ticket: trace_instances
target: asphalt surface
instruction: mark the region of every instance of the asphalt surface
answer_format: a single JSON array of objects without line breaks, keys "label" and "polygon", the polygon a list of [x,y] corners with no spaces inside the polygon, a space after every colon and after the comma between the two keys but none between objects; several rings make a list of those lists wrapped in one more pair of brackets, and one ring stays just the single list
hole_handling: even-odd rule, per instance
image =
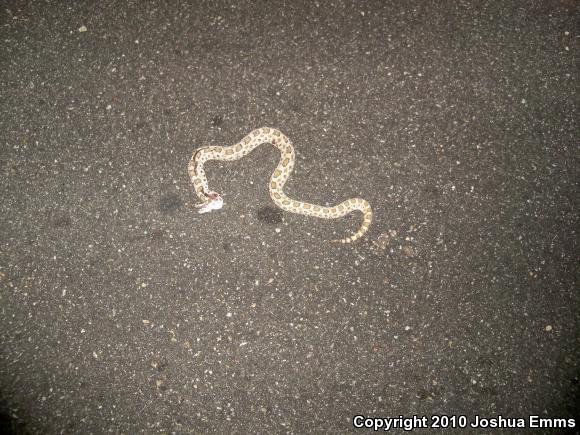
[{"label": "asphalt surface", "polygon": [[[428,1],[324,2],[292,2],[55,2],[2,1],[0,12],[0,418],[3,432],[28,434],[173,433],[373,433],[353,426],[353,416],[387,417],[443,415],[487,418],[541,416],[547,425],[571,425],[553,418],[575,418],[575,428],[542,428],[537,433],[577,432],[580,341],[578,277],[579,179],[579,4],[575,1]],[[186,168],[193,149],[202,145],[230,145],[261,125],[279,128],[293,141],[297,154],[296,168],[285,190],[292,197],[328,205],[359,195],[372,204],[376,218],[365,239],[349,247],[326,242],[358,229],[360,214],[331,221],[278,211],[268,196],[267,181],[280,156],[266,144],[239,162],[210,162],[206,167],[211,187],[225,196],[224,210],[198,216]],[[523,429],[466,428],[461,433],[522,433]]]}]

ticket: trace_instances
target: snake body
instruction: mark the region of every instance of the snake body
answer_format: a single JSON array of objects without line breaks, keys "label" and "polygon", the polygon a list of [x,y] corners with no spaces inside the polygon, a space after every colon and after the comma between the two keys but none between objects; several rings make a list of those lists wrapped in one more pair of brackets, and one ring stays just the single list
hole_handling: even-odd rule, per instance
[{"label": "snake body", "polygon": [[[199,148],[194,151],[188,165],[188,172],[195,189],[197,195],[201,202],[202,212],[220,208],[222,204],[221,198],[217,193],[210,191],[203,166],[205,162],[210,160],[233,161],[242,158],[263,143],[269,143],[276,147],[281,153],[280,160],[270,179],[269,186],[269,192],[272,199],[277,206],[284,210],[294,213],[328,219],[340,218],[354,211],[359,211],[363,213],[363,221],[358,231],[351,236],[332,242],[345,243],[351,243],[360,238],[368,229],[372,221],[372,210],[368,202],[361,198],[352,198],[332,207],[327,207],[291,199],[282,190],[293,169],[295,162],[295,154],[294,149],[289,139],[277,129],[265,127],[253,130],[239,142],[231,146],[208,146]],[[219,199],[219,204],[215,204],[216,199]]]}]

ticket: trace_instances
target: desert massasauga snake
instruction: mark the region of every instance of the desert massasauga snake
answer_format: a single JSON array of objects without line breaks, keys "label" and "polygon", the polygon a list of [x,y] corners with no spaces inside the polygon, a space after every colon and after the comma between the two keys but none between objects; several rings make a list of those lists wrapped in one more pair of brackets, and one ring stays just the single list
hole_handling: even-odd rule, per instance
[{"label": "desert massasauga snake", "polygon": [[327,207],[291,199],[283,192],[283,188],[293,169],[295,161],[295,154],[294,149],[288,138],[276,128],[262,127],[252,131],[239,142],[231,146],[208,146],[199,148],[195,150],[189,162],[188,172],[198,197],[202,203],[196,205],[199,213],[204,213],[222,208],[223,200],[219,194],[210,190],[203,166],[208,160],[233,161],[242,158],[263,143],[269,143],[276,147],[281,153],[280,160],[270,179],[269,186],[269,192],[272,199],[277,206],[284,210],[294,213],[328,219],[339,218],[357,210],[363,213],[363,222],[358,231],[352,236],[332,241],[339,243],[351,243],[360,238],[368,229],[372,221],[372,209],[366,200],[359,198],[349,199],[333,207]]}]

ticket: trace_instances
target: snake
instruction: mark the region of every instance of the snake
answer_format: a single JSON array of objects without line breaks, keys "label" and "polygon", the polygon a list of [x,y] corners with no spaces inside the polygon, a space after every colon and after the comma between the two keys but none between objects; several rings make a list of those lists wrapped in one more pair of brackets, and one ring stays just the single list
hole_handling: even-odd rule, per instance
[{"label": "snake", "polygon": [[271,144],[280,151],[280,160],[272,174],[269,183],[269,194],[274,203],[283,210],[293,213],[327,219],[339,218],[356,211],[363,212],[363,221],[357,232],[350,236],[340,239],[330,241],[336,243],[351,243],[361,238],[367,231],[371,224],[373,216],[371,205],[364,199],[360,198],[348,199],[335,206],[329,207],[310,203],[289,198],[283,191],[285,185],[293,170],[295,162],[295,152],[292,143],[280,130],[268,127],[262,127],[253,130],[234,145],[228,146],[203,146],[194,150],[188,165],[188,173],[200,203],[196,205],[199,213],[205,213],[215,210],[221,209],[224,203],[221,195],[209,189],[208,182],[204,168],[205,163],[212,160],[225,161],[235,161],[245,156],[262,144]]}]

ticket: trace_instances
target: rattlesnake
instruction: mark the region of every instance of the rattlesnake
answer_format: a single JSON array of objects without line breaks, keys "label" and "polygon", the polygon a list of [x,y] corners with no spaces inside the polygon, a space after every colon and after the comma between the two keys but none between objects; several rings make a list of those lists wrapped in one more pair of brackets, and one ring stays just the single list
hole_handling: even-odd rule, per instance
[{"label": "rattlesnake", "polygon": [[349,199],[333,207],[327,207],[290,199],[283,193],[283,188],[293,169],[295,161],[294,149],[288,138],[278,130],[273,128],[263,127],[252,131],[239,142],[234,145],[225,147],[219,146],[208,146],[199,148],[194,151],[188,165],[188,172],[198,197],[202,203],[196,205],[200,214],[219,209],[223,206],[223,200],[219,194],[209,190],[208,183],[203,166],[206,161],[210,160],[233,161],[241,158],[249,153],[262,143],[269,143],[275,146],[281,153],[281,158],[271,177],[269,184],[269,192],[272,199],[277,206],[284,210],[294,213],[328,219],[339,218],[357,210],[363,212],[363,223],[357,232],[352,236],[331,242],[350,243],[360,238],[368,229],[372,221],[372,209],[366,200],[359,198]]}]

